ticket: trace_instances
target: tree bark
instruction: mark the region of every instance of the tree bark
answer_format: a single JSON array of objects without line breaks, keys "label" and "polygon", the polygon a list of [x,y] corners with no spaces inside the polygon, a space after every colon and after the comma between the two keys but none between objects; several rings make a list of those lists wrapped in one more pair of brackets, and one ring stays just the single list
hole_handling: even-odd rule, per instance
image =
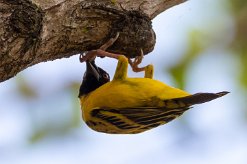
[{"label": "tree bark", "polygon": [[120,34],[118,40],[110,47],[108,51],[124,54],[128,57],[136,57],[142,48],[146,55],[153,50],[155,43],[155,34],[152,28],[151,20],[160,13],[173,6],[183,2],[186,0],[138,0],[134,1],[124,0],[48,0],[44,1],[38,0],[0,0],[0,82],[7,80],[26,68],[32,65],[42,62],[67,57],[86,51],[98,48],[111,37],[115,36],[118,31]]}]

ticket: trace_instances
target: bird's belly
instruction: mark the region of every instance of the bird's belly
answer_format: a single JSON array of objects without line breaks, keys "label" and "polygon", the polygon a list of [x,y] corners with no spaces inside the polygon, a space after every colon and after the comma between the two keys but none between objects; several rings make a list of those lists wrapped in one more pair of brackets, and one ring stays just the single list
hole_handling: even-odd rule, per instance
[{"label": "bird's belly", "polygon": [[188,93],[183,91],[166,85],[159,81],[143,78],[129,78],[128,80],[122,81],[118,81],[110,82],[104,85],[97,89],[92,93],[89,96],[83,105],[88,109],[91,109],[99,107],[120,108],[136,107],[149,106],[158,106],[159,104],[158,100],[162,100],[174,98],[183,97],[189,95]]}]

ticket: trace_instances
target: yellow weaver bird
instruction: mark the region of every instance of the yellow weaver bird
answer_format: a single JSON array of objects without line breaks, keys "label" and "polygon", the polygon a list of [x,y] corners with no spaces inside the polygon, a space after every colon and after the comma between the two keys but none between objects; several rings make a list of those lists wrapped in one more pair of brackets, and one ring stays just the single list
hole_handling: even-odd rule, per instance
[{"label": "yellow weaver bird", "polygon": [[[101,47],[100,49],[87,52],[86,56],[80,56],[81,62],[86,61],[86,69],[80,89],[79,93],[80,103],[81,103],[83,119],[89,127],[98,132],[121,134],[133,134],[142,132],[167,123],[172,120],[180,116],[195,104],[200,104],[221,97],[229,92],[209,93],[204,93],[190,94],[184,91],[167,85],[157,80],[152,79],[153,75],[153,66],[151,65],[141,68],[138,67],[142,57],[136,58],[134,62],[133,62],[122,55],[113,54],[105,51],[105,49],[115,42],[118,36]],[[95,56],[106,56],[116,58],[118,59],[117,67],[112,81],[111,82],[108,73],[96,65],[94,61]],[[130,78],[127,76],[128,60],[134,71],[145,71],[145,78]]]}]

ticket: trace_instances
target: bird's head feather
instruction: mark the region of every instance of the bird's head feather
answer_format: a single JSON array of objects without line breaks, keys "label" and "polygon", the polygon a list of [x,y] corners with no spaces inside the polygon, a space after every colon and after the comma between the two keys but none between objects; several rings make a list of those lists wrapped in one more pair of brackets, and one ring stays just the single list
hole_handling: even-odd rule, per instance
[{"label": "bird's head feather", "polygon": [[86,71],[84,74],[82,82],[80,88],[79,93],[79,97],[84,96],[95,90],[106,83],[110,81],[110,77],[108,73],[101,68],[96,65],[94,60],[92,61],[86,61]]}]

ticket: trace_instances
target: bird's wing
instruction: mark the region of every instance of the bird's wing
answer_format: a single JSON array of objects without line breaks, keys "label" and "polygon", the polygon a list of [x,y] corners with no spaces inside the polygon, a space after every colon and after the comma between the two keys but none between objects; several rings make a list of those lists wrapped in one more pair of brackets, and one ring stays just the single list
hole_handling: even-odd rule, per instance
[{"label": "bird's wing", "polygon": [[118,128],[126,131],[129,133],[136,133],[147,130],[154,127],[164,124],[178,117],[191,107],[191,105],[198,104],[213,100],[224,95],[229,92],[220,92],[218,93],[199,93],[183,97],[166,100],[162,100],[164,104],[160,107],[155,107],[149,106],[139,107],[117,108],[111,108],[107,107],[96,108],[91,111],[91,116]]},{"label": "bird's wing", "polygon": [[175,108],[171,109],[163,107],[162,108],[156,107],[136,107],[134,108],[121,108],[117,109],[101,108],[93,109],[91,115],[93,117],[95,117],[116,127],[120,129],[127,130],[132,130],[133,128],[133,133],[138,133],[140,129],[140,131],[144,131],[154,127],[156,127],[162,124],[164,124],[174,119],[182,114],[188,109],[190,109],[188,107],[182,108]]},{"label": "bird's wing", "polygon": [[175,98],[166,100],[163,100],[164,104],[167,108],[179,108],[185,106],[192,106],[192,105],[204,103],[218,98],[223,96],[229,93],[230,92],[222,91],[224,92],[212,93],[198,93],[191,95],[179,98]]}]

